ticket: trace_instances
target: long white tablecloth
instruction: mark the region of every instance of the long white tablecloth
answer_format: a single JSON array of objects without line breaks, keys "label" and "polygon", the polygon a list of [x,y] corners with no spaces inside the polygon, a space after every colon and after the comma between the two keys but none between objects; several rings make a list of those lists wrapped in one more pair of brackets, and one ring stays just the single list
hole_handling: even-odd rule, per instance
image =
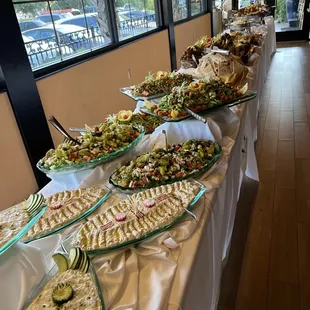
[{"label": "long white tablecloth", "polygon": [[[208,115],[218,126],[211,122],[208,127],[192,119],[178,124],[163,124],[169,129],[170,139],[186,139],[200,131],[202,137],[220,140],[224,153],[221,159],[214,168],[199,180],[207,186],[207,193],[197,204],[193,211],[197,215],[198,223],[187,217],[171,229],[133,248],[120,250],[93,258],[104,296],[106,307],[110,309],[141,309],[145,310],[168,309],[216,309],[221,277],[222,263],[228,253],[243,174],[241,167],[242,148],[246,150],[247,165],[245,173],[252,178],[258,180],[257,168],[254,147],[257,113],[259,106],[259,95],[257,100],[230,109],[224,108]],[[40,281],[44,272],[51,267],[51,254],[59,247],[60,243],[74,227],[63,233],[25,245],[18,243],[0,258],[0,297],[2,302],[1,309],[10,310],[19,309],[34,284]],[[120,162],[140,151],[151,147],[150,142],[161,140],[156,131],[150,138],[146,137],[136,150],[122,158],[101,168],[84,172],[68,180],[59,179],[49,184],[41,191],[46,195],[62,190],[106,181],[109,174]],[[253,81],[258,87],[262,86],[271,55],[275,50],[275,35],[271,23],[268,28],[262,54],[259,60],[257,73]],[[124,196],[116,191],[95,214],[103,210]],[[181,136],[176,134],[186,128],[193,128],[193,121],[199,130],[184,130]],[[10,275],[11,285],[5,285],[9,270],[15,270]]]}]

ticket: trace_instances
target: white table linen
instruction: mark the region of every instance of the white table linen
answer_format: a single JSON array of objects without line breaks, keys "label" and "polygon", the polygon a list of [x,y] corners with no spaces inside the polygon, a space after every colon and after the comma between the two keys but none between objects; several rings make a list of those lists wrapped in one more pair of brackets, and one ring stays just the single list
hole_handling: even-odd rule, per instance
[{"label": "white table linen", "polygon": [[[154,146],[154,142],[162,143],[161,129],[166,129],[168,136],[168,142],[175,142],[197,137],[221,140],[224,154],[214,169],[199,180],[206,185],[208,192],[199,201],[193,211],[199,219],[198,223],[187,217],[167,231],[142,243],[138,246],[112,252],[104,255],[96,256],[94,260],[107,308],[112,309],[208,309],[212,310],[216,309],[221,277],[222,262],[228,253],[243,174],[241,167],[242,149],[246,148],[247,165],[245,173],[254,179],[258,180],[257,168],[254,150],[255,130],[259,99],[247,104],[243,104],[232,109],[224,108],[207,115],[212,119],[208,126],[198,121],[191,119],[175,124],[164,124],[153,133],[152,138],[146,137],[136,149],[116,160],[105,165],[66,179],[60,178],[49,183],[41,192],[46,196],[53,194],[58,191],[108,182],[107,178],[113,170],[126,160]],[[69,231],[25,245],[18,243],[0,258],[0,298],[5,301],[5,310],[18,310],[34,284],[39,282],[43,274],[52,264],[51,255],[56,249],[60,250],[60,242]],[[267,24],[268,30],[261,57],[258,72],[264,77],[268,68],[271,55],[275,50],[274,43],[274,31],[269,19]],[[123,194],[112,195],[93,215],[103,210],[116,201],[123,198]],[[257,85],[262,86],[263,77]],[[194,125],[200,130],[192,130]]]}]

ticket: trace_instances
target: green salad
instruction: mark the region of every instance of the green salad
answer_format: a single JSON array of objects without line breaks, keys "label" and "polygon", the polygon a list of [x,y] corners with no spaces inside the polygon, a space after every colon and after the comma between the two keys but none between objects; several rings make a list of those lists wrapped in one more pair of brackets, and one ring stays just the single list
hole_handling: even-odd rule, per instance
[{"label": "green salad", "polygon": [[199,81],[190,83],[189,85],[183,84],[179,87],[175,87],[170,94],[163,97],[158,105],[152,103],[148,101],[145,101],[146,108],[160,117],[177,118],[188,115],[185,109],[185,107],[195,112],[199,112],[238,98],[243,95],[247,88],[247,86],[241,90],[226,84],[220,80],[214,80],[207,82],[200,80]]},{"label": "green salad", "polygon": [[179,181],[203,170],[206,168],[218,158],[221,153],[221,147],[216,143],[209,140],[189,140],[183,144],[178,144],[170,146],[167,149],[163,148],[159,148],[149,153],[144,154],[129,162],[122,166],[112,174],[110,181],[116,186],[128,188],[140,188],[151,187],[172,182]]},{"label": "green salad", "polygon": [[182,85],[182,83],[188,84],[193,80],[191,75],[173,72],[159,71],[154,75],[150,73],[143,82],[139,84],[132,87],[132,94],[135,96],[141,96],[146,97],[161,94],[169,93],[173,87]]},{"label": "green salad", "polygon": [[141,134],[142,130],[129,124],[117,124],[104,124],[91,128],[87,126],[85,135],[77,137],[77,141],[81,144],[74,144],[71,142],[66,142],[59,144],[57,148],[49,150],[44,157],[39,162],[39,166],[52,170],[67,166],[90,161],[97,159],[112,153],[126,146],[132,142]]},{"label": "green salad", "polygon": [[155,116],[150,115],[145,113],[137,113],[133,114],[133,113],[130,114],[131,111],[124,111],[125,112],[127,113],[125,117],[121,114],[122,110],[118,114],[114,114],[107,117],[106,122],[110,124],[116,123],[119,124],[131,124],[135,126],[141,126],[145,128],[146,135],[147,134],[152,133],[156,128],[164,123],[162,120]]}]

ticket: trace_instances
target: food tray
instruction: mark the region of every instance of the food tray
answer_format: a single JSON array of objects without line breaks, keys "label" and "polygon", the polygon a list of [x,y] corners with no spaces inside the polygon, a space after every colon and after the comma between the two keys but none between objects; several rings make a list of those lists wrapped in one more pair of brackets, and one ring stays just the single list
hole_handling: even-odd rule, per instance
[{"label": "food tray", "polygon": [[48,207],[45,205],[40,211],[40,212],[31,219],[30,220],[21,230],[6,243],[1,247],[0,248],[0,255],[7,251],[7,250],[23,237],[38,220],[43,214],[47,209]]},{"label": "food tray", "polygon": [[[120,249],[126,247],[136,245],[145,240],[153,237],[160,233],[161,233],[175,225],[178,221],[188,214],[185,210],[183,213],[176,217],[173,221],[168,224],[161,227],[136,239],[128,241],[118,245],[103,249],[89,250],[84,250],[85,253],[96,255],[103,254],[111,251]],[[200,190],[194,198],[187,208],[187,210],[191,210],[198,200],[202,197],[206,190],[205,186],[196,180],[189,180],[196,183],[200,186]],[[62,248],[67,252],[69,252],[70,244],[74,239],[79,230],[76,230],[70,237],[62,241]]]},{"label": "food tray", "polygon": [[145,131],[144,127],[140,126],[139,125],[139,130],[141,130],[141,132],[139,136],[133,141],[129,144],[111,153],[106,155],[99,158],[94,159],[87,162],[79,163],[66,166],[55,169],[49,169],[41,166],[39,162],[36,165],[39,170],[47,174],[60,174],[71,173],[93,168],[113,159],[124,154],[125,152],[134,148],[142,139],[145,133]]},{"label": "food tray", "polygon": [[133,192],[141,191],[146,189],[158,187],[158,186],[171,184],[180,181],[190,178],[194,178],[202,174],[212,167],[215,163],[217,161],[218,161],[222,154],[222,149],[220,145],[216,143],[218,151],[216,155],[212,158],[209,163],[197,171],[196,171],[181,178],[176,178],[170,181],[153,184],[149,186],[132,188],[130,187],[125,187],[115,184],[113,180],[112,179],[113,175],[117,172],[117,170],[113,172],[109,179],[110,184],[111,184],[118,189],[122,190],[120,191],[135,193]]},{"label": "food tray", "polygon": [[132,93],[132,87],[135,87],[133,86],[129,87],[124,87],[120,89],[120,92],[127,96],[136,101],[143,100],[147,99],[148,100],[164,96],[167,93],[156,94],[158,95],[146,96],[134,96]]},{"label": "food tray", "polygon": [[[57,274],[58,270],[58,268],[56,264],[52,267],[52,268],[42,279],[31,291],[26,300],[22,308],[22,310],[26,310],[34,300],[41,292],[47,283]],[[105,310],[104,300],[103,297],[99,281],[93,264],[91,260],[90,261],[89,269],[88,271],[91,275],[92,280],[96,287],[98,296],[101,304],[101,309],[99,310]],[[67,258],[69,257],[66,254]]]},{"label": "food tray", "polygon": [[[219,108],[225,106],[231,107],[251,100],[255,98],[258,92],[254,91],[247,91],[246,94],[236,99],[219,104],[210,108],[205,109],[195,113],[199,114],[208,112]],[[140,107],[140,109],[141,113],[146,113],[157,117],[165,121],[166,122],[179,122],[188,118],[192,117],[191,115],[187,115],[182,117],[176,118],[170,118],[166,116],[160,116],[150,111],[144,106]],[[158,101],[152,100],[150,101],[158,105]]]},{"label": "food tray", "polygon": [[62,226],[58,227],[54,230],[49,232],[43,233],[43,234],[30,239],[22,240],[24,243],[28,243],[35,240],[50,236],[51,235],[58,233],[66,229],[70,226],[82,220],[88,216],[92,213],[107,200],[111,193],[111,191],[108,187],[104,186],[106,193],[97,203],[87,210],[82,214],[76,218],[67,223]]}]

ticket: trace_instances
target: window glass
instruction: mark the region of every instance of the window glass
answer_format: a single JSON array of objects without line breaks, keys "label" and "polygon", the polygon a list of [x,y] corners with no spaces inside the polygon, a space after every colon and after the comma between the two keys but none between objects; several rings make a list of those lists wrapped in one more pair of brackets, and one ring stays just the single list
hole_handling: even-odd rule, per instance
[{"label": "window glass", "polygon": [[56,0],[52,1],[24,0],[13,0],[15,10],[21,29],[24,40],[25,46],[31,65],[34,70],[68,59],[107,45],[111,43],[111,36],[107,14],[106,0]]},{"label": "window glass", "polygon": [[[155,0],[114,0],[115,16],[109,16],[107,4],[109,0],[13,0],[15,10],[20,26],[31,65],[34,70],[86,53],[113,43],[110,25],[116,21],[118,36],[120,41],[137,36],[157,28],[158,26],[155,11]],[[178,19],[187,18],[186,0],[173,0],[176,2],[180,12],[176,15]]]},{"label": "window glass", "polygon": [[173,18],[175,22],[187,18],[188,15],[187,6],[186,0],[172,0],[173,10]]},{"label": "window glass", "polygon": [[156,21],[155,8],[155,0],[115,0],[115,6],[117,26],[118,28],[119,39],[124,40],[136,36],[154,29],[158,26]]},{"label": "window glass", "polygon": [[199,14],[203,12],[203,7],[202,0],[191,0],[191,15],[193,16]]}]

